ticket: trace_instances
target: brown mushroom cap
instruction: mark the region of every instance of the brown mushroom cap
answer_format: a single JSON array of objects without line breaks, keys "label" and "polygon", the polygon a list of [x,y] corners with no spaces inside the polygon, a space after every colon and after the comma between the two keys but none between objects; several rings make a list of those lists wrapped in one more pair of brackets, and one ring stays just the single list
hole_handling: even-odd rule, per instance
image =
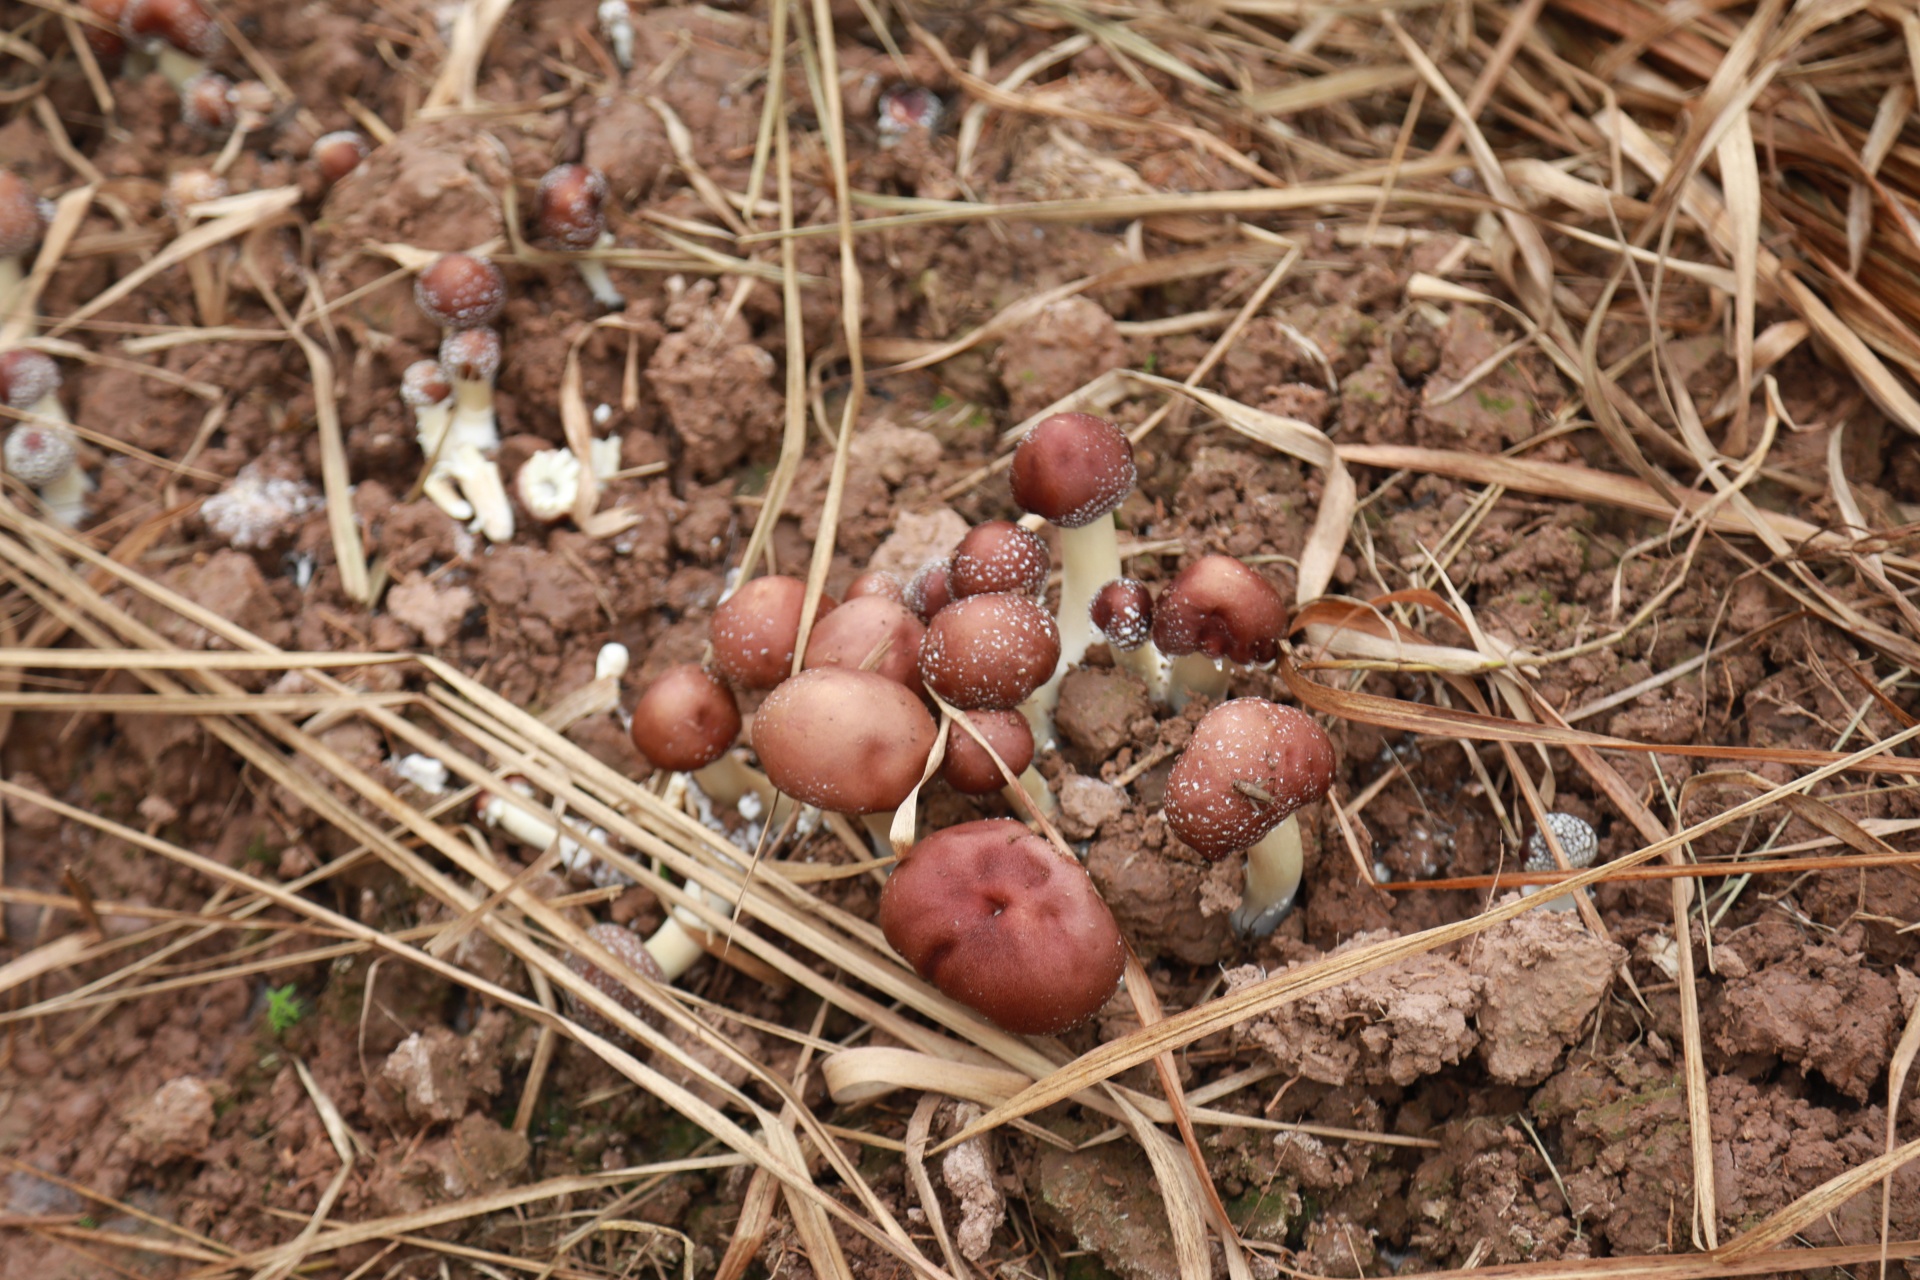
[{"label": "brown mushroom cap", "polygon": [[82,8],[106,25],[83,24],[86,39],[98,57],[104,62],[112,63],[123,56],[126,42],[119,32],[127,0],[82,0]]},{"label": "brown mushroom cap", "polygon": [[[951,728],[940,776],[956,791],[973,795],[987,794],[1001,788],[1006,783],[990,754],[963,728],[956,724]],[[1032,762],[1035,746],[1030,725],[1024,715],[1016,710],[971,710],[962,713],[1017,778]]]},{"label": "brown mushroom cap", "polygon": [[995,519],[973,527],[957,546],[950,562],[947,586],[955,599],[981,594],[1002,593],[1038,596],[1044,589],[1052,563],[1046,546],[1039,537],[1019,524]]},{"label": "brown mushroom cap", "polygon": [[231,130],[235,122],[234,85],[226,76],[207,70],[187,81],[180,90],[182,120],[199,133],[219,135]]},{"label": "brown mushroom cap", "polygon": [[871,570],[860,575],[850,584],[845,593],[845,600],[849,603],[858,598],[876,596],[904,604],[906,600],[906,586],[897,575],[887,570]]},{"label": "brown mushroom cap", "polygon": [[950,587],[950,566],[947,560],[938,560],[924,565],[906,586],[903,603],[917,615],[923,623],[930,623],[934,617],[950,603],[953,598]]},{"label": "brown mushroom cap", "polygon": [[366,136],[354,130],[342,130],[326,134],[317,139],[310,149],[309,155],[325,183],[330,187],[348,175],[370,154],[371,144]]},{"label": "brown mushroom cap", "polygon": [[452,396],[452,384],[438,361],[420,360],[409,365],[403,373],[401,388],[402,399],[410,406],[416,409],[441,404]]},{"label": "brown mushroom cap", "polygon": [[438,257],[419,273],[415,282],[415,302],[429,318],[448,329],[468,329],[491,324],[503,310],[506,294],[504,278],[497,267],[487,260],[465,253],[451,253]]},{"label": "brown mushroom cap", "polygon": [[[598,923],[585,930],[588,936],[611,954],[617,961],[656,983],[666,984],[668,979],[639,936],[625,927],[610,923]],[[569,951],[564,957],[565,964],[590,984],[649,1025],[660,1026],[661,1016],[625,986],[622,981],[575,952]],[[568,1003],[575,1019],[591,1031],[622,1044],[630,1043],[629,1037],[601,1015],[568,994]]]},{"label": "brown mushroom cap", "polygon": [[1060,634],[1052,617],[1030,597],[1002,593],[972,596],[952,602],[932,619],[920,649],[920,672],[928,688],[960,710],[1016,708],[1052,675],[1060,656]]},{"label": "brown mushroom cap", "polygon": [[61,384],[58,367],[53,359],[40,352],[24,348],[15,348],[0,353],[0,402],[16,410],[26,411],[47,396],[57,392]]},{"label": "brown mushroom cap", "polygon": [[1335,767],[1333,747],[1324,729],[1305,711],[1255,698],[1241,698],[1222,703],[1202,718],[1170,773],[1165,794],[1165,816],[1175,835],[1201,855],[1215,861],[1254,845],[1296,810],[1325,796]]},{"label": "brown mushroom cap", "polygon": [[[748,689],[770,689],[787,678],[793,663],[806,587],[802,580],[784,575],[771,575],[749,580],[717,608],[710,622],[710,638],[714,652],[714,661],[721,674],[736,685]],[[835,606],[834,600],[822,595],[816,616],[816,626]]]},{"label": "brown mushroom cap", "polygon": [[128,0],[121,13],[121,32],[124,37],[144,46],[150,46],[157,41],[164,41],[184,53],[202,59],[212,57],[224,46],[224,36],[209,10],[197,0]]},{"label": "brown mushroom cap", "polygon": [[682,664],[668,669],[650,685],[634,708],[630,732],[635,747],[656,768],[678,772],[699,770],[719,759],[736,740],[743,722],[733,693],[726,683],[697,664]]},{"label": "brown mushroom cap", "polygon": [[533,222],[536,235],[569,250],[583,250],[593,248],[606,229],[605,204],[608,194],[608,181],[598,169],[582,164],[562,164],[550,170],[540,181],[535,196]]},{"label": "brown mushroom cap", "polygon": [[[867,668],[917,691],[920,684],[917,671],[920,646],[926,627],[903,605],[880,596],[869,595],[849,600],[818,621],[811,631],[802,667],[831,667]],[[868,660],[884,643],[886,647],[876,665],[868,667]]]},{"label": "brown mushroom cap", "polygon": [[446,374],[456,381],[492,383],[497,376],[502,358],[502,344],[499,332],[491,327],[478,327],[457,330],[445,336],[439,351],[439,362]]},{"label": "brown mushroom cap", "polygon": [[774,689],[755,714],[751,732],[753,746],[769,779],[781,792],[825,810],[856,815],[895,809],[919,782],[936,737],[935,722],[917,697],[902,685],[876,673],[841,667],[821,667],[799,673]]},{"label": "brown mushroom cap", "polygon": [[1064,528],[1079,528],[1093,523],[1115,510],[1135,486],[1136,474],[1131,443],[1115,424],[1087,413],[1062,413],[1049,416],[1032,427],[1013,453],[1010,474],[1013,498],[1022,509]]},{"label": "brown mushroom cap", "polygon": [[1171,656],[1201,653],[1247,666],[1275,661],[1287,623],[1287,609],[1277,590],[1265,578],[1233,556],[1211,554],[1186,565],[1162,593],[1154,608],[1152,638],[1161,651]]},{"label": "brown mushroom cap", "polygon": [[10,170],[0,168],[0,257],[22,257],[38,242],[47,222],[48,207],[24,180]]},{"label": "brown mushroom cap", "polygon": [[1126,952],[1117,925],[1085,870],[1018,822],[992,818],[945,829],[919,842],[896,868],[882,892],[879,918],[888,943],[937,989],[1009,1031],[1029,1035],[1056,1035],[1086,1021],[1114,994],[1123,971]]},{"label": "brown mushroom cap", "polygon": [[1095,596],[1090,606],[1091,620],[1107,639],[1110,646],[1123,652],[1131,652],[1143,646],[1151,635],[1154,615],[1154,599],[1145,584],[1130,578],[1117,578],[1105,584]]}]

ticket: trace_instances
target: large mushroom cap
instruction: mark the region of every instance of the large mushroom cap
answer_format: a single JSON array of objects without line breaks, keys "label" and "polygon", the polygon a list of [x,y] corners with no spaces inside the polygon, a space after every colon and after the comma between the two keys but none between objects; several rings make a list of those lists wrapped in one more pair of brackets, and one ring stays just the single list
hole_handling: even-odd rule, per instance
[{"label": "large mushroom cap", "polygon": [[1136,473],[1131,443],[1114,423],[1083,412],[1050,415],[1032,427],[1013,453],[1010,474],[1013,498],[1023,509],[1064,528],[1080,528],[1104,517],[1118,507],[1135,485]]},{"label": "large mushroom cap", "polygon": [[608,181],[598,169],[582,164],[562,164],[549,171],[542,179],[536,191],[533,219],[535,234],[566,249],[581,250],[593,248],[607,227],[604,207],[608,194]]},{"label": "large mushroom cap", "polygon": [[1278,592],[1267,580],[1235,557],[1212,553],[1185,566],[1155,603],[1151,637],[1162,652],[1172,656],[1201,653],[1247,666],[1275,661],[1287,623],[1287,610]]},{"label": "large mushroom cap", "polygon": [[129,0],[121,12],[122,34],[144,46],[150,46],[157,41],[164,41],[182,52],[197,58],[210,58],[224,47],[225,37],[210,11],[198,0]]},{"label": "large mushroom cap", "polygon": [[1144,645],[1151,635],[1154,613],[1154,599],[1145,584],[1132,578],[1117,578],[1104,585],[1094,597],[1090,606],[1091,620],[1107,639],[1111,648],[1130,653]]},{"label": "large mushroom cap", "polygon": [[895,809],[919,782],[936,737],[935,722],[917,697],[904,686],[876,673],[841,667],[821,667],[799,673],[769,694],[754,717],[751,739],[767,776],[781,792],[827,811],[858,815]]},{"label": "large mushroom cap", "polygon": [[21,257],[36,244],[45,228],[49,208],[18,174],[0,167],[0,257]]},{"label": "large mushroom cap", "polygon": [[[804,668],[827,667],[866,668],[916,690],[920,687],[916,668],[925,627],[904,605],[875,594],[851,599],[818,621],[811,631],[803,663]],[[879,653],[876,663],[869,665],[869,659]]]},{"label": "large mushroom cap", "polygon": [[1051,565],[1047,547],[1036,534],[1013,522],[996,520],[976,525],[963,538],[954,551],[949,566],[948,587],[954,599],[996,592],[1038,597],[1045,586]]},{"label": "large mushroom cap", "polygon": [[450,253],[437,258],[418,274],[415,284],[416,303],[429,318],[448,329],[467,329],[491,324],[503,309],[506,295],[504,278],[497,267],[485,259],[462,253]]},{"label": "large mushroom cap", "polygon": [[[709,630],[716,665],[723,676],[742,688],[769,689],[787,678],[793,663],[806,587],[802,580],[784,575],[770,575],[748,581],[715,610]],[[816,617],[816,626],[835,605],[831,597],[822,596]]]},{"label": "large mushroom cap", "polygon": [[1052,617],[1030,597],[1007,594],[987,594],[957,599],[933,617],[920,650],[920,672],[928,688],[959,709],[1010,709],[1018,706],[1052,675],[1060,656],[1060,633]]},{"label": "large mushroom cap", "polygon": [[738,736],[742,721],[733,693],[724,682],[698,664],[683,664],[669,669],[654,681],[634,708],[630,733],[635,746],[654,767],[678,772],[702,769],[722,756]]},{"label": "large mushroom cap", "polygon": [[1331,741],[1315,720],[1303,711],[1255,697],[1226,701],[1203,717],[1170,774],[1165,795],[1165,816],[1175,835],[1201,855],[1215,861],[1254,845],[1296,810],[1323,797],[1330,786],[1335,761]]},{"label": "large mushroom cap", "polygon": [[[965,794],[981,795],[1000,789],[1006,782],[988,751],[957,723],[950,731],[940,776],[954,789]],[[1017,779],[1032,763],[1035,747],[1030,724],[1018,710],[974,710],[961,713],[987,742]]]},{"label": "large mushroom cap", "polygon": [[1031,1035],[1055,1035],[1086,1021],[1113,995],[1123,971],[1125,952],[1119,929],[1085,870],[1017,822],[992,818],[939,831],[917,844],[896,868],[881,894],[880,922],[888,942],[921,975],[949,997],[973,1009],[1010,1032]]}]

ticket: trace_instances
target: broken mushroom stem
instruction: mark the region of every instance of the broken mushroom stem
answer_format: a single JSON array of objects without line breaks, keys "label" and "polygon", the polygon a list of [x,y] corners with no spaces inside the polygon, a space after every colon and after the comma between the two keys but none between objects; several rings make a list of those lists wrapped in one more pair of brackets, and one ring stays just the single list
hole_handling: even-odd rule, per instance
[{"label": "broken mushroom stem", "polygon": [[510,541],[514,532],[514,513],[497,463],[488,455],[500,444],[492,389],[500,361],[500,339],[497,331],[485,326],[455,331],[442,342],[439,360],[453,388],[453,409],[439,448],[436,466],[445,467],[473,509],[472,527],[493,542]]}]

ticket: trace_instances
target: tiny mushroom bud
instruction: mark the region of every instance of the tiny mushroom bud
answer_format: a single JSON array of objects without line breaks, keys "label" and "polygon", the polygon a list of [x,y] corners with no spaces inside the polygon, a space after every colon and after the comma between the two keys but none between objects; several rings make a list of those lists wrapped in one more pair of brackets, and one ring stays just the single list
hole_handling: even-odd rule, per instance
[{"label": "tiny mushroom bud", "polygon": [[[562,164],[549,171],[541,180],[535,195],[533,222],[534,234],[563,252],[576,253],[610,245],[613,239],[606,229],[605,202],[608,195],[608,183],[600,170],[583,164]],[[589,258],[576,258],[574,263],[595,299],[608,309],[622,309],[626,303],[612,283],[603,262]]]},{"label": "tiny mushroom bud", "polygon": [[309,155],[326,187],[330,188],[356,169],[371,151],[371,145],[366,136],[355,130],[343,130],[324,134],[313,143]]},{"label": "tiny mushroom bud", "polygon": [[595,679],[617,679],[625,675],[629,668],[631,659],[630,652],[626,645],[616,642],[608,642],[602,646],[596,655],[595,672]]},{"label": "tiny mushroom bud", "polygon": [[1221,703],[1202,718],[1170,773],[1165,794],[1165,817],[1174,835],[1212,862],[1244,849],[1248,855],[1246,888],[1231,921],[1241,936],[1260,937],[1270,933],[1291,909],[1301,877],[1302,852],[1295,811],[1323,797],[1331,784],[1334,756],[1331,741],[1315,720],[1303,711],[1253,697]]},{"label": "tiny mushroom bud", "polygon": [[1126,950],[1117,925],[1085,870],[1017,821],[991,818],[948,828],[923,839],[900,861],[882,892],[879,919],[888,943],[939,991],[1012,1033],[1055,1036],[1087,1021],[1113,996],[1124,969]]},{"label": "tiny mushroom bud", "polygon": [[[972,735],[956,724],[950,731],[940,776],[955,790],[970,795],[988,794],[1007,784],[992,756]],[[1032,763],[1035,747],[1030,725],[1017,710],[971,710],[962,713],[1017,780]]]},{"label": "tiny mushroom bud", "polygon": [[606,38],[616,63],[622,70],[630,69],[633,64],[635,33],[632,23],[627,0],[601,0],[597,8],[597,14],[603,34]]},{"label": "tiny mushroom bud", "polygon": [[52,206],[39,198],[23,179],[9,170],[0,167],[0,322],[4,322],[12,309],[14,297],[19,290],[24,276],[23,260],[38,242],[50,218]]},{"label": "tiny mushroom bud", "polygon": [[180,90],[182,120],[199,134],[224,135],[233,128],[236,116],[233,98],[233,82],[218,72],[204,71],[190,79]]},{"label": "tiny mushroom bud", "polygon": [[121,13],[121,34],[127,41],[154,54],[164,75],[178,89],[206,69],[206,62],[222,50],[226,39],[209,9],[199,0],[128,0]]},{"label": "tiny mushroom bud", "polygon": [[1288,613],[1279,592],[1263,577],[1235,557],[1217,554],[1204,556],[1186,566],[1160,595],[1153,614],[1152,638],[1161,651],[1172,659],[1173,698],[1177,709],[1191,696],[1219,696],[1227,686],[1222,660],[1242,665],[1262,665],[1276,660]]},{"label": "tiny mushroom bud", "polygon": [[681,664],[668,669],[650,685],[634,708],[630,730],[633,744],[655,769],[691,773],[703,792],[717,804],[736,806],[748,793],[758,796],[762,813],[771,809],[773,797],[769,782],[729,754],[743,724],[734,695],[726,683],[698,664]]},{"label": "tiny mushroom bud", "polygon": [[[770,689],[787,678],[792,669],[806,587],[805,581],[785,575],[771,575],[747,581],[715,610],[709,629],[716,668],[731,682],[745,689]],[[821,596],[815,624],[835,606],[831,598]]]},{"label": "tiny mushroom bud", "polygon": [[948,588],[955,599],[981,594],[1006,593],[1037,597],[1043,592],[1050,570],[1050,558],[1046,547],[1039,537],[1019,524],[996,520],[977,525],[958,544],[949,563]]},{"label": "tiny mushroom bud", "polygon": [[[1598,857],[1598,841],[1594,828],[1584,820],[1572,814],[1556,811],[1545,814],[1543,826],[1551,832],[1565,855],[1567,868],[1577,871],[1590,868]],[[1530,873],[1558,871],[1561,867],[1542,831],[1536,831],[1528,837],[1523,870]],[[1559,911],[1574,910],[1576,906],[1573,893],[1559,895],[1548,901],[1545,909]],[[1521,888],[1522,896],[1531,896],[1540,892],[1544,886],[1526,885]]]},{"label": "tiny mushroom bud", "polygon": [[451,253],[438,257],[417,275],[415,285],[415,300],[421,311],[436,323],[449,330],[467,329],[490,325],[502,312],[506,295],[504,278],[497,267],[485,259],[462,253]]},{"label": "tiny mushroom bud", "polygon": [[1155,601],[1145,584],[1131,578],[1117,578],[1104,585],[1093,599],[1090,609],[1091,622],[1105,637],[1117,663],[1138,675],[1156,700],[1165,700],[1165,678],[1163,657],[1151,639]]},{"label": "tiny mushroom bud", "polygon": [[877,595],[851,599],[818,620],[810,633],[802,667],[850,667],[870,670],[917,690],[919,651],[926,629],[905,606]]},{"label": "tiny mushroom bud", "polygon": [[853,815],[877,814],[896,809],[918,784],[937,736],[935,722],[917,697],[902,685],[876,673],[841,667],[821,667],[800,672],[772,691],[756,713],[751,732],[753,746],[775,787],[798,800],[832,812]]},{"label": "tiny mushroom bud", "polygon": [[516,493],[533,518],[546,523],[554,523],[567,517],[572,513],[579,491],[581,467],[576,455],[568,449],[550,449],[534,452],[522,465],[515,477]]},{"label": "tiny mushroom bud", "polygon": [[883,92],[877,105],[877,127],[883,149],[895,145],[898,141],[915,132],[929,133],[938,128],[944,112],[943,104],[937,95],[922,86],[895,84]]},{"label": "tiny mushroom bud", "polygon": [[4,460],[7,471],[37,491],[52,520],[70,527],[78,524],[86,514],[85,497],[94,487],[76,460],[76,441],[57,395],[61,380],[54,360],[39,352],[18,347],[0,354],[0,403],[38,419],[15,426],[4,441]]},{"label": "tiny mushroom bud", "polygon": [[1091,639],[1090,604],[1102,585],[1121,576],[1117,535],[1110,516],[1133,489],[1136,478],[1131,442],[1115,424],[1087,413],[1059,413],[1043,419],[1029,430],[1013,453],[1009,476],[1014,500],[1022,509],[1045,519],[1059,528],[1063,575],[1058,618],[1061,635],[1060,664],[1039,700],[1049,717],[1064,672],[1080,662]]},{"label": "tiny mushroom bud", "polygon": [[1010,709],[1020,705],[1053,674],[1059,656],[1060,636],[1051,616],[1029,597],[1001,593],[973,596],[954,601],[933,618],[920,649],[920,670],[927,687],[958,709]]},{"label": "tiny mushroom bud", "polygon": [[906,599],[906,587],[897,575],[886,570],[870,570],[855,579],[845,593],[846,601],[868,596],[877,596],[904,604]]},{"label": "tiny mushroom bud", "polygon": [[903,603],[915,613],[923,623],[931,623],[932,619],[952,601],[949,561],[939,560],[924,565],[905,587]]}]

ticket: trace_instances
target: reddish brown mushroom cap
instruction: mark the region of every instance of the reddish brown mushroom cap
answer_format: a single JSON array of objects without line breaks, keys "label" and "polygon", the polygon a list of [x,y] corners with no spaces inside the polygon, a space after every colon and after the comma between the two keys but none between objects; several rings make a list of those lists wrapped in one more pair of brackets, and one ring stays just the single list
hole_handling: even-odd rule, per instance
[{"label": "reddish brown mushroom cap", "polygon": [[856,578],[847,589],[844,599],[849,603],[856,599],[871,596],[881,597],[902,604],[906,603],[906,586],[896,574],[883,570],[870,570]]},{"label": "reddish brown mushroom cap", "polygon": [[[786,679],[792,668],[806,586],[802,580],[779,574],[750,580],[717,608],[709,625],[715,665],[727,679],[744,689],[769,689]],[[822,596],[816,617],[816,626],[835,606],[831,597]]]},{"label": "reddish brown mushroom cap", "polygon": [[58,368],[53,359],[40,352],[22,348],[0,352],[0,402],[13,409],[25,411],[47,396],[57,392],[61,384]]},{"label": "reddish brown mushroom cap", "polygon": [[443,403],[452,395],[452,384],[438,361],[422,360],[411,363],[402,374],[401,396],[409,406],[418,409]]},{"label": "reddish brown mushroom cap", "polygon": [[[587,935],[613,956],[616,961],[656,983],[666,984],[668,979],[639,936],[625,927],[610,923],[599,923],[587,928]],[[588,983],[649,1025],[660,1026],[662,1016],[638,997],[619,979],[577,953],[570,951],[564,957],[565,963]],[[631,1043],[629,1037],[601,1015],[568,994],[568,1002],[577,1021],[591,1031],[622,1044]]]},{"label": "reddish brown mushroom cap", "polygon": [[917,697],[904,686],[876,673],[841,667],[819,667],[787,679],[767,697],[755,715],[751,732],[753,746],[769,779],[781,791],[802,802],[830,811],[857,815],[895,809],[919,782],[937,734],[933,719]]},{"label": "reddish brown mushroom cap", "polygon": [[1280,639],[1287,627],[1287,609],[1278,592],[1263,576],[1232,556],[1206,555],[1186,566],[1160,595],[1152,620],[1152,636],[1160,651],[1174,657],[1198,652],[1244,665],[1268,663],[1278,656]]},{"label": "reddish brown mushroom cap", "polygon": [[443,340],[439,353],[439,362],[446,374],[456,381],[491,383],[497,376],[502,356],[502,343],[498,331],[489,327],[460,329],[450,334]]},{"label": "reddish brown mushroom cap", "polygon": [[1090,607],[1091,620],[1107,639],[1110,646],[1123,652],[1131,652],[1143,646],[1151,635],[1154,615],[1154,599],[1145,584],[1130,578],[1118,578],[1107,583],[1095,596]]},{"label": "reddish brown mushroom cap", "polygon": [[11,171],[0,168],[0,257],[10,258],[24,256],[37,243],[45,229],[49,208],[23,179]]},{"label": "reddish brown mushroom cap", "polygon": [[997,520],[976,525],[960,542],[949,563],[948,586],[953,598],[1003,592],[1037,597],[1045,586],[1051,565],[1048,549],[1038,536],[1017,523]]},{"label": "reddish brown mushroom cap", "polygon": [[[803,663],[804,668],[831,667],[865,668],[917,690],[920,684],[917,671],[919,650],[926,628],[905,606],[880,596],[863,596],[846,602],[818,620],[811,631]],[[884,646],[876,665],[869,665],[868,659]]]},{"label": "reddish brown mushroom cap", "polygon": [[415,302],[429,318],[448,329],[467,329],[491,324],[503,310],[506,294],[504,278],[497,267],[487,260],[465,253],[451,253],[437,258],[419,273],[415,282]]},{"label": "reddish brown mushroom cap", "polygon": [[310,150],[310,158],[314,163],[323,181],[330,187],[341,180],[358,167],[371,151],[370,141],[362,134],[353,130],[343,130],[326,134],[316,140]]},{"label": "reddish brown mushroom cap", "polygon": [[82,8],[106,25],[82,24],[88,43],[99,58],[109,63],[117,60],[124,54],[125,42],[120,30],[127,0],[83,0]]},{"label": "reddish brown mushroom cap", "polygon": [[1325,796],[1335,767],[1333,747],[1326,733],[1307,712],[1253,697],[1226,701],[1203,717],[1170,773],[1165,795],[1165,817],[1176,836],[1204,857],[1215,861],[1254,845],[1296,810]]},{"label": "reddish brown mushroom cap", "polygon": [[[986,794],[1001,788],[1006,782],[989,753],[961,725],[951,727],[940,776],[955,790],[972,795]],[[973,710],[962,713],[987,742],[1016,778],[1031,765],[1035,749],[1031,728],[1024,715],[1016,710]]]},{"label": "reddish brown mushroom cap", "polygon": [[182,119],[196,131],[206,134],[223,134],[232,129],[235,122],[234,85],[226,76],[209,71],[195,76],[180,88]]},{"label": "reddish brown mushroom cap", "polygon": [[598,169],[583,164],[562,164],[550,170],[539,183],[534,200],[533,227],[537,236],[570,251],[593,248],[606,228],[604,205],[608,195],[608,182]]},{"label": "reddish brown mushroom cap", "polygon": [[952,601],[949,561],[941,560],[925,564],[906,586],[903,603],[917,615],[923,623],[928,623]]},{"label": "reddish brown mushroom cap", "polygon": [[1123,971],[1126,953],[1117,925],[1086,871],[1016,821],[992,818],[939,831],[917,844],[896,868],[883,890],[879,916],[888,943],[940,991],[1015,1034],[1054,1035],[1085,1022],[1113,996]]},{"label": "reddish brown mushroom cap", "polygon": [[128,0],[121,13],[121,30],[124,37],[146,47],[163,40],[183,53],[202,59],[212,57],[224,46],[224,36],[209,10],[197,0]]},{"label": "reddish brown mushroom cap", "polygon": [[1024,510],[1065,528],[1079,528],[1093,523],[1115,510],[1135,486],[1136,474],[1131,443],[1115,424],[1087,413],[1062,413],[1049,416],[1032,427],[1013,453],[1010,473],[1013,498]]},{"label": "reddish brown mushroom cap", "polygon": [[682,664],[669,669],[651,684],[634,708],[630,733],[635,747],[656,768],[679,772],[702,769],[721,757],[738,737],[742,721],[733,692],[724,682],[698,664]]},{"label": "reddish brown mushroom cap", "polygon": [[1052,617],[1031,598],[1009,594],[987,594],[956,600],[934,616],[920,650],[920,672],[928,688],[959,709],[1010,709],[1019,705],[1052,675],[1060,656],[1060,634]]}]

